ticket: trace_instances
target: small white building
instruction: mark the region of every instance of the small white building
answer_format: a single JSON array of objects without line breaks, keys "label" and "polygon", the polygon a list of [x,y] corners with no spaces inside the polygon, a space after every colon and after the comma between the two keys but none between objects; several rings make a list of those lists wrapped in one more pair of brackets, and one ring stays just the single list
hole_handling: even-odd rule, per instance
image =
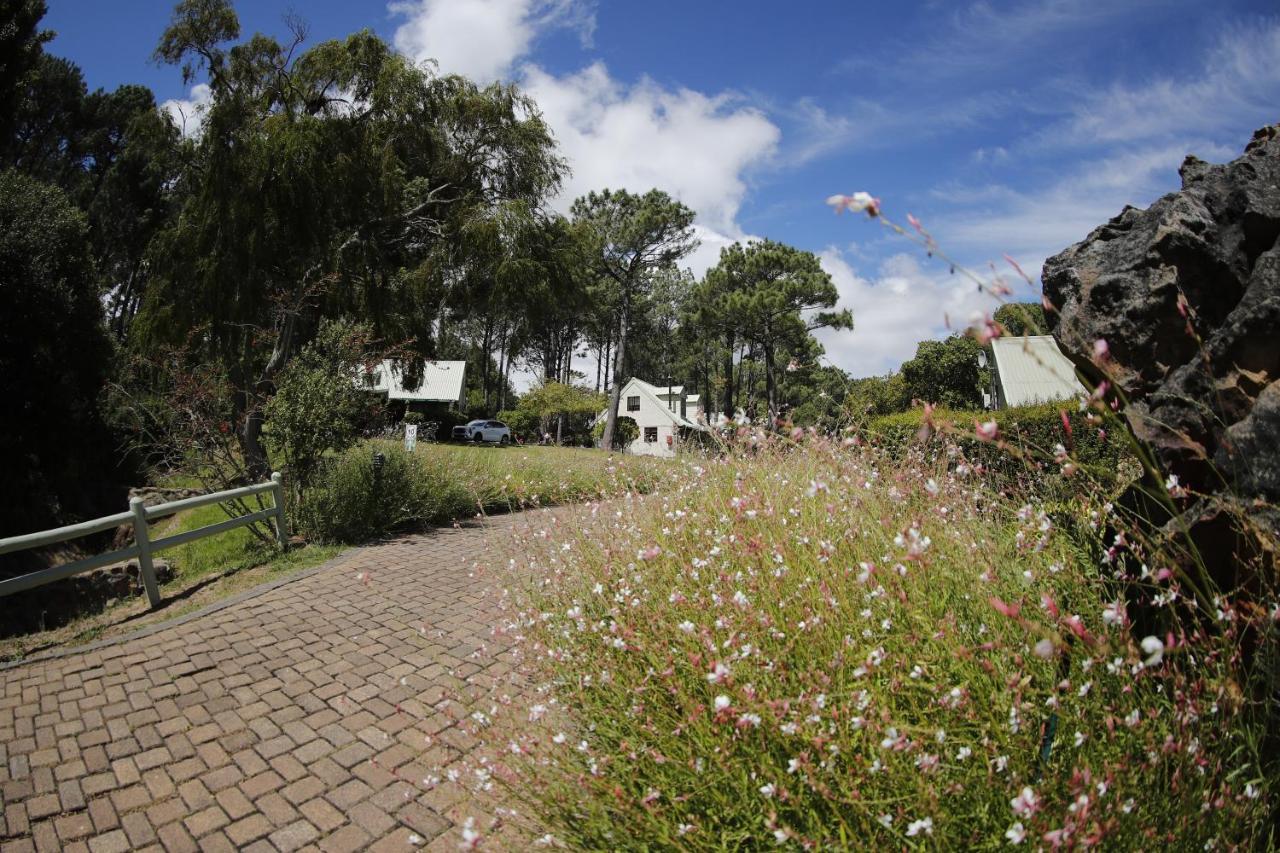
[{"label": "small white building", "polygon": [[993,392],[984,392],[988,407],[997,409],[1077,398],[1087,393],[1076,376],[1074,365],[1061,352],[1052,336],[1039,336],[996,338],[991,343],[995,363],[993,373]]},{"label": "small white building", "polygon": [[404,401],[408,407],[415,403],[442,403],[461,408],[465,407],[465,361],[424,361],[422,368],[421,382],[411,389],[405,386],[410,381],[403,367],[395,360],[385,360],[357,378],[359,386],[370,391],[384,393],[389,400]]},{"label": "small white building", "polygon": [[[699,394],[685,395],[683,386],[656,386],[634,377],[621,388],[617,417],[632,419],[638,427],[638,436],[625,450],[630,453],[674,458],[682,440],[694,432],[706,432],[707,428]],[[607,410],[598,417],[606,417]]]}]

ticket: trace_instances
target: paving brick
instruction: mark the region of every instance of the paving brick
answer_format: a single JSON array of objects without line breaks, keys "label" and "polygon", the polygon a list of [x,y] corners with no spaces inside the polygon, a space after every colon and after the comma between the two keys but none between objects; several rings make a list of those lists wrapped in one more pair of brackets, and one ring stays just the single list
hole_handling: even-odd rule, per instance
[{"label": "paving brick", "polygon": [[215,805],[187,817],[184,822],[187,829],[193,837],[198,839],[225,826],[230,822],[227,816],[220,807]]},{"label": "paving brick", "polygon": [[[8,672],[21,689],[0,694],[0,827],[5,849],[107,852],[126,849],[291,850],[306,846],[326,850],[407,849],[409,832],[436,846],[457,840],[448,832],[469,792],[447,783],[424,795],[405,782],[465,760],[477,744],[456,725],[454,701],[477,702],[510,669],[492,635],[496,603],[482,595],[477,553],[499,553],[515,515],[476,527],[406,537],[350,552],[335,566],[142,638]],[[355,573],[372,570],[370,584],[353,584]]]},{"label": "paving brick", "polygon": [[304,820],[299,820],[271,834],[269,840],[276,849],[288,853],[296,850],[315,840],[319,834],[314,826]]},{"label": "paving brick", "polygon": [[122,830],[117,829],[90,839],[88,843],[89,848],[92,853],[126,853],[132,849],[131,841]]},{"label": "paving brick", "polygon": [[259,838],[266,836],[276,828],[261,814],[255,813],[231,824],[225,830],[227,837],[237,846],[241,847]]}]

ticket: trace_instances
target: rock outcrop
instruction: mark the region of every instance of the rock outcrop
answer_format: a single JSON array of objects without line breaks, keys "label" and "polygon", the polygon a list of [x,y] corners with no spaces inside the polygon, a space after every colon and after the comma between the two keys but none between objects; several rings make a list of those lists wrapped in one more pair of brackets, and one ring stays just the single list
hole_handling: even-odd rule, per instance
[{"label": "rock outcrop", "polygon": [[1280,500],[1280,141],[1280,125],[1258,130],[1241,157],[1225,165],[1211,165],[1189,155],[1180,168],[1183,187],[1142,210],[1129,207],[1077,244],[1046,261],[1043,273],[1044,295],[1053,308],[1048,323],[1063,350],[1095,382],[1103,377],[1093,361],[1095,340],[1105,339],[1109,346],[1108,377],[1127,401],[1124,412],[1135,434],[1149,444],[1166,470],[1200,497],[1185,506],[1176,526],[1186,528],[1220,582],[1231,583],[1240,563],[1256,556],[1259,543],[1243,544],[1235,518],[1249,517],[1274,537]]}]

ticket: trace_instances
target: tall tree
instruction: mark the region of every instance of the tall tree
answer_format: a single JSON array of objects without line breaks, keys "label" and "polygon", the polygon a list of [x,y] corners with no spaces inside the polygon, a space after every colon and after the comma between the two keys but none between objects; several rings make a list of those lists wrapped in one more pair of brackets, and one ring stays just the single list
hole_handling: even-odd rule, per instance
[{"label": "tall tree", "polygon": [[573,219],[586,228],[594,267],[601,277],[608,280],[616,296],[617,314],[616,357],[610,401],[602,441],[604,447],[611,447],[621,389],[625,379],[628,334],[636,311],[643,309],[643,300],[652,285],[654,271],[672,266],[696,247],[697,241],[692,231],[694,212],[656,188],[642,195],[608,189],[575,200],[571,212]]},{"label": "tall tree", "polygon": [[[737,245],[724,249],[717,267],[707,275],[707,289],[710,299],[709,322],[723,330],[731,359],[732,346],[739,337],[758,348],[763,363],[767,405],[771,420],[778,416],[779,353],[785,347],[794,350],[798,358],[809,340],[811,331],[820,328],[852,328],[852,315],[848,310],[827,311],[838,302],[838,291],[815,254],[769,240]],[[726,389],[726,415],[732,417],[733,392]],[[726,363],[726,388],[732,388],[731,363]]]},{"label": "tall tree", "polygon": [[952,335],[942,341],[928,340],[919,343],[915,357],[902,365],[901,374],[910,398],[955,409],[977,409],[981,407],[982,378],[977,358],[983,347],[973,337],[966,335]]},{"label": "tall tree", "polygon": [[100,421],[97,403],[110,369],[112,350],[102,324],[101,308],[84,216],[59,189],[12,170],[0,172],[0,400],[0,459],[0,536],[19,533],[90,512],[100,505],[96,492],[111,481],[114,445]]},{"label": "tall tree", "polygon": [[28,76],[38,63],[43,52],[43,45],[53,37],[53,32],[39,30],[39,24],[48,10],[44,0],[0,0],[0,140],[8,140],[13,132],[13,123],[20,104],[26,95],[24,91]]},{"label": "tall tree", "polygon": [[325,316],[367,319],[376,335],[395,341],[412,340],[418,355],[431,356],[436,321],[467,285],[467,270],[479,263],[463,233],[468,224],[508,202],[523,201],[535,209],[558,185],[562,167],[549,132],[531,101],[512,86],[495,85],[482,89],[458,76],[437,77],[396,53],[368,30],[300,52],[301,29],[290,46],[261,35],[228,47],[239,35],[239,22],[228,0],[182,0],[156,51],[158,59],[182,66],[185,79],[206,74],[212,98],[182,177],[185,197],[175,224],[157,237],[152,257],[158,270],[139,315],[140,340],[181,336],[201,328],[201,357],[222,364],[238,392],[237,430],[251,471],[267,470],[261,437],[263,405],[272,393],[274,378]]}]

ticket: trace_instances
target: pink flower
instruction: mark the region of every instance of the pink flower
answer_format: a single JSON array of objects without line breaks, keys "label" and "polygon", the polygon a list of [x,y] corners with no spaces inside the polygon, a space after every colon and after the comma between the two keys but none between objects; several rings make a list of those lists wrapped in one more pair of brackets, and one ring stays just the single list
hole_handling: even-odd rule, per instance
[{"label": "pink flower", "polygon": [[1105,339],[1100,338],[1094,341],[1094,360],[1099,363],[1106,363],[1110,358],[1109,345]]},{"label": "pink flower", "polygon": [[710,683],[721,684],[729,680],[731,674],[729,669],[723,662],[716,662],[710,672],[705,676]]},{"label": "pink flower", "polygon": [[638,552],[638,557],[643,560],[652,560],[657,558],[662,552],[661,547],[654,545]]},{"label": "pink flower", "polygon": [[998,434],[998,424],[993,420],[981,423],[975,421],[975,433],[980,440],[987,441],[994,441]]},{"label": "pink flower", "polygon": [[1016,604],[1007,604],[998,597],[992,596],[989,601],[993,608],[1002,614],[1010,618],[1018,618],[1020,611],[1020,605]]},{"label": "pink flower", "polygon": [[868,193],[859,191],[849,195],[838,194],[830,196],[825,203],[833,207],[837,214],[847,210],[855,213],[865,211],[871,218],[880,214],[880,201]]}]

